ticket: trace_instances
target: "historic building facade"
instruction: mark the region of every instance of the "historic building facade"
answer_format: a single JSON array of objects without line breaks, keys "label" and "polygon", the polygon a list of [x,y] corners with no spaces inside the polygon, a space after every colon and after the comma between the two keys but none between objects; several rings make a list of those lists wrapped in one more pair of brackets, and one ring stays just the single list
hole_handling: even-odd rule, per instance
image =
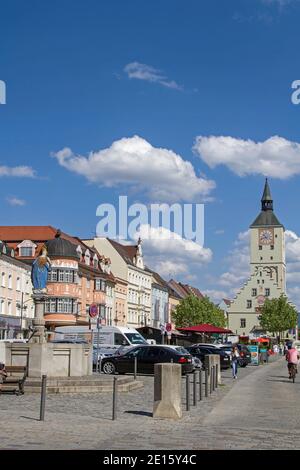
[{"label": "historic building facade", "polygon": [[[118,293],[118,299],[116,294],[116,307],[120,319],[127,325],[134,328],[150,325],[151,319],[151,294],[152,274],[145,269],[141,244],[141,240],[139,240],[137,245],[123,245],[111,239],[99,237],[92,240],[85,240],[86,244],[94,247],[106,256],[110,258],[113,272],[116,279],[119,283],[118,290],[123,292],[121,298],[121,292]],[[124,303],[124,296],[126,290],[126,303]]]},{"label": "historic building facade", "polygon": [[26,336],[30,325],[34,316],[34,308],[32,298],[31,270],[29,266],[15,258],[15,254],[14,250],[0,240],[0,339],[11,339]]},{"label": "historic building facade", "polygon": [[242,335],[257,334],[261,331],[259,319],[262,306],[266,298],[277,298],[286,293],[286,274],[285,251],[284,227],[279,221],[273,211],[273,201],[268,182],[266,179],[263,195],[261,201],[261,211],[250,227],[250,277],[233,300],[227,311],[228,313],[229,327],[234,333]]},{"label": "historic building facade", "polygon": [[[49,298],[45,305],[45,319],[47,328],[52,329],[57,326],[96,323],[97,318],[89,315],[91,306],[96,304],[102,324],[111,324],[114,316],[114,290],[115,282],[114,277],[110,270],[110,260],[99,253],[95,248],[87,246],[80,238],[73,237],[50,226],[8,226],[0,228],[0,238],[6,241],[10,248],[14,249],[16,257],[26,263],[29,269],[33,261],[40,253],[43,245],[46,245],[51,264],[51,269],[49,273],[47,287]],[[108,300],[106,295],[108,289]]]}]

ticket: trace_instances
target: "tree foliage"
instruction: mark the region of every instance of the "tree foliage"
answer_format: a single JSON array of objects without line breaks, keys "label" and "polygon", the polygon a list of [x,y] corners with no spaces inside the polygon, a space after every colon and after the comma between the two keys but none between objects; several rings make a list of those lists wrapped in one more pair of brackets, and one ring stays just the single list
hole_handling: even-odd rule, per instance
[{"label": "tree foliage", "polygon": [[267,331],[272,332],[273,334],[282,332],[296,327],[298,316],[296,309],[288,301],[287,297],[281,294],[280,298],[276,298],[269,300],[267,298],[262,308],[262,311],[260,319],[260,323],[263,328]]},{"label": "tree foliage", "polygon": [[193,295],[189,295],[189,296],[181,300],[177,306],[174,313],[173,312],[172,318],[175,323],[176,327],[184,327],[193,326],[205,323],[220,327],[224,327],[226,323],[223,311],[220,309],[213,303],[210,300],[207,296],[201,299]]}]

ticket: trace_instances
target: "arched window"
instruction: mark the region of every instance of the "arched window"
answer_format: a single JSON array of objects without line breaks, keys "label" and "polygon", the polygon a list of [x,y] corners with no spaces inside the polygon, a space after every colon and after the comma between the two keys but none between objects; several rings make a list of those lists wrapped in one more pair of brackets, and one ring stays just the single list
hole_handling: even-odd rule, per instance
[{"label": "arched window", "polygon": [[19,291],[21,290],[21,282],[20,277],[17,277],[16,284],[16,290]]},{"label": "arched window", "polygon": [[2,272],[1,277],[1,286],[4,287],[6,286],[6,277],[5,272]]},{"label": "arched window", "polygon": [[9,274],[8,279],[8,288],[11,289],[12,289],[12,276],[13,275]]}]

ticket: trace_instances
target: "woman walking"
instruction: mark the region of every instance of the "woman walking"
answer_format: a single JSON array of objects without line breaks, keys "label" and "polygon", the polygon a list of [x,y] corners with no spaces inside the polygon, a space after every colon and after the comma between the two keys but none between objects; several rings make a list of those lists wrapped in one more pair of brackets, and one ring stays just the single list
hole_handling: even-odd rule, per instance
[{"label": "woman walking", "polygon": [[237,379],[238,360],[239,356],[239,352],[237,346],[233,346],[231,354],[232,368],[232,375],[234,379]]}]

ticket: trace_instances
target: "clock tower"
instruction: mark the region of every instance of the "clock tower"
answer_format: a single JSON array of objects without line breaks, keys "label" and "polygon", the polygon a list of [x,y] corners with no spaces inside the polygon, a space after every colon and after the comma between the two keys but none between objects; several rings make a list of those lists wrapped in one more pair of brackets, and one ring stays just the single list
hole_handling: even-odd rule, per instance
[{"label": "clock tower", "polygon": [[229,328],[235,333],[241,335],[259,335],[262,331],[260,324],[261,309],[266,299],[279,298],[281,295],[286,293],[286,274],[285,251],[284,227],[279,221],[273,211],[273,202],[267,178],[266,180],[261,201],[261,210],[259,214],[250,226],[250,276],[237,293],[228,310]]},{"label": "clock tower", "polygon": [[267,178],[266,180],[261,203],[261,212],[250,227],[250,256],[251,274],[256,274],[260,269],[274,281],[284,293],[286,289],[286,273],[285,254],[284,231],[284,226],[278,220],[273,211],[273,202]]}]

